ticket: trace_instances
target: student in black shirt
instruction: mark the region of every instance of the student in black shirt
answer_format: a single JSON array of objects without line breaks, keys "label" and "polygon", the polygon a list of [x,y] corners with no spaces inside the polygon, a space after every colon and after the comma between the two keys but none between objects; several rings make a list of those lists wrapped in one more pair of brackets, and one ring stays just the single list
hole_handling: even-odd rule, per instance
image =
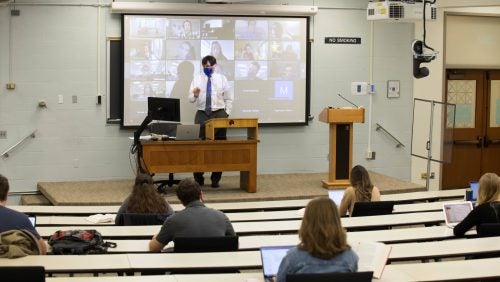
[{"label": "student in black shirt", "polygon": [[[485,223],[500,223],[500,179],[498,175],[494,173],[486,173],[480,178],[477,205],[466,217],[461,223],[454,227],[454,236],[463,236],[469,230],[474,227],[477,227]],[[478,229],[478,235],[481,236],[480,229]]]}]

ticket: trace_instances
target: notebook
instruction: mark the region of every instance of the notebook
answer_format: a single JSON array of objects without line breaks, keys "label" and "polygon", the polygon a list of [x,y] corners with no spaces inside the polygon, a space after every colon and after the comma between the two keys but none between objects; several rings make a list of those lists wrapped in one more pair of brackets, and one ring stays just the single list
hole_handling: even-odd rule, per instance
[{"label": "notebook", "polygon": [[472,211],[473,207],[471,202],[469,201],[465,201],[467,202],[457,202],[447,203],[443,204],[443,209],[445,220],[446,225],[451,228],[455,227],[458,223],[459,223]]},{"label": "notebook", "polygon": [[345,190],[343,189],[338,189],[334,190],[329,190],[328,193],[329,198],[338,206],[340,206],[341,201],[343,197]]},{"label": "notebook", "polygon": [[269,282],[274,281],[278,271],[280,263],[288,251],[293,246],[275,246],[271,247],[261,247],[260,249],[262,264],[264,279],[264,281]]},{"label": "notebook", "polygon": [[175,139],[178,140],[199,140],[199,136],[200,126],[199,124],[196,124],[192,125],[177,125],[176,131],[176,135]]},{"label": "notebook", "polygon": [[36,227],[36,217],[34,216],[28,216],[29,219],[33,227]]}]

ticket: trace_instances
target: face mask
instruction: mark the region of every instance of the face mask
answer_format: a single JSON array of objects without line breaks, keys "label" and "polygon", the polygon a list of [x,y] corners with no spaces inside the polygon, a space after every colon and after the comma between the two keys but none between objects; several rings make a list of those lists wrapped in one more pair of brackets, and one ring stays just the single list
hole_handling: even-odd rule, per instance
[{"label": "face mask", "polygon": [[204,66],[203,71],[208,77],[210,77],[213,71],[212,67],[205,67]]}]

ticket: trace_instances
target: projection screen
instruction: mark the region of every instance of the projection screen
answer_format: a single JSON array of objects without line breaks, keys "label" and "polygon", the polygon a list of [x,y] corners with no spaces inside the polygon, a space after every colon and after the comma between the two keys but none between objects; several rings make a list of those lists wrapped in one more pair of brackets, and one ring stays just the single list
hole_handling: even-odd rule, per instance
[{"label": "projection screen", "polygon": [[307,124],[309,89],[308,80],[309,74],[308,17],[261,17],[215,16],[131,15],[123,15],[124,70],[123,127],[138,126],[147,114],[147,96],[160,97],[179,98],[181,102],[181,123],[193,123],[196,106],[188,101],[189,88],[193,77],[201,73],[201,58],[208,54],[217,58],[217,71],[225,75],[230,83],[234,96],[233,109],[230,118],[258,118],[260,124],[291,124],[296,125]]}]

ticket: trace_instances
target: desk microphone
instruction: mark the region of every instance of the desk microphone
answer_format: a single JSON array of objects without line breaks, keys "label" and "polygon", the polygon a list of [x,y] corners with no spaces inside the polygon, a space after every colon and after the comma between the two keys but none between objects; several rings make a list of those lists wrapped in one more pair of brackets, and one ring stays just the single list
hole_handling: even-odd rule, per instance
[{"label": "desk microphone", "polygon": [[358,106],[346,98],[344,97],[340,94],[337,95],[339,96],[346,101],[357,108],[359,108],[359,106]]}]

